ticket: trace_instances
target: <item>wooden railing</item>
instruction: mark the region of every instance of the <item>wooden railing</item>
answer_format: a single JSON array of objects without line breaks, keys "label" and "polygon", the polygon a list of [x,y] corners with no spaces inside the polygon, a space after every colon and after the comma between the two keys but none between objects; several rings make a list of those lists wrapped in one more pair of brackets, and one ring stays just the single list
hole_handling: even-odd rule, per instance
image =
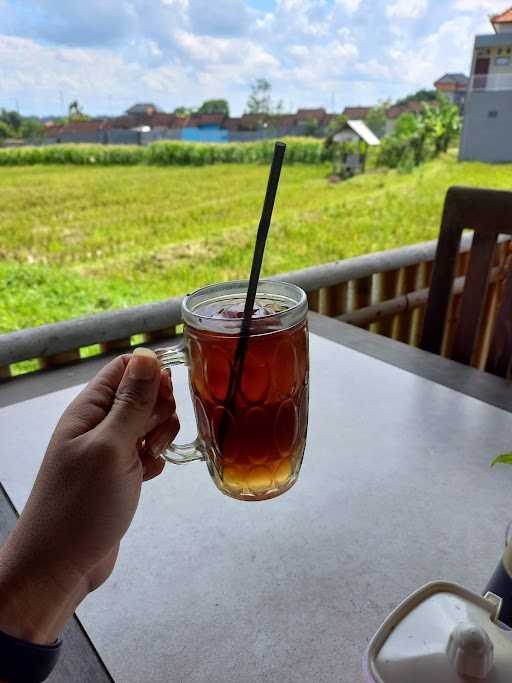
[{"label": "wooden railing", "polygon": [[[433,241],[417,245],[363,256],[283,274],[272,278],[297,284],[307,292],[310,309],[320,313],[415,346],[421,332],[437,242]],[[81,360],[86,346],[99,345],[99,353],[127,350],[136,342],[150,343],[171,338],[179,332],[181,296],[168,300],[8,333],[0,336],[0,379],[10,379],[19,361],[36,360],[39,368],[52,368]],[[496,253],[496,259],[486,306],[486,316],[479,346],[477,366],[484,367],[503,279],[512,242],[508,238],[500,238]],[[457,274],[444,343],[444,354],[450,347],[458,313],[458,307],[463,289],[472,235],[466,233],[462,239],[457,268]]]}]

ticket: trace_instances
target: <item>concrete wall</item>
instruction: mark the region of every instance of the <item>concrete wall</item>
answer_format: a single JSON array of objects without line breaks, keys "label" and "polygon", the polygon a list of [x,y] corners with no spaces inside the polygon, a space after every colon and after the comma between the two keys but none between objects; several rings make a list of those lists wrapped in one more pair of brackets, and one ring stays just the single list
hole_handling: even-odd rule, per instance
[{"label": "concrete wall", "polygon": [[205,126],[200,128],[188,127],[182,129],[182,134],[181,138],[183,141],[194,142],[215,142],[219,143],[228,141],[228,131],[217,126]]},{"label": "concrete wall", "polygon": [[[493,92],[487,91],[480,92],[474,91],[467,96],[459,159],[464,160],[477,160],[487,162],[512,162],[512,91]],[[494,117],[492,113],[498,113]]]},{"label": "concrete wall", "polygon": [[181,140],[182,129],[156,128],[148,132],[141,133],[140,144],[145,145],[160,141]]}]

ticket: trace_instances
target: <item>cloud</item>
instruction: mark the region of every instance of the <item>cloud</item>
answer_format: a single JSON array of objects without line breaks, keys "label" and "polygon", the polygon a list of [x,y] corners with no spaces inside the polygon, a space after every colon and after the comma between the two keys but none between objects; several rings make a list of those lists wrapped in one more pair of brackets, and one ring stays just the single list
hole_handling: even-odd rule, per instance
[{"label": "cloud", "polygon": [[11,16],[10,32],[21,36],[25,35],[52,42],[69,45],[94,46],[116,44],[135,29],[137,16],[132,3],[113,0],[89,0],[85,2],[78,0],[68,0],[64,3],[57,3],[53,0],[29,0],[23,4],[23,10],[16,13],[16,0],[10,0]]},{"label": "cloud", "polygon": [[474,39],[474,24],[469,16],[460,16],[443,23],[436,32],[430,34],[416,41],[414,46],[406,46],[398,42],[387,50],[388,62],[393,78],[400,79],[412,86],[422,83],[427,87],[432,87],[433,82],[444,73],[451,71],[464,71],[469,63]]},{"label": "cloud", "polygon": [[190,0],[189,5],[189,14],[192,30],[198,34],[226,36],[237,36],[245,33],[248,26],[249,18],[250,14],[246,4],[243,0],[202,0]]},{"label": "cloud", "polygon": [[389,19],[408,20],[414,20],[425,14],[428,6],[427,0],[397,0],[386,8],[386,14]]},{"label": "cloud", "polygon": [[466,12],[487,12],[493,14],[497,13],[500,9],[497,9],[497,3],[493,0],[456,0],[452,3],[455,10]]},{"label": "cloud", "polygon": [[234,114],[243,110],[252,80],[263,76],[272,82],[274,99],[284,99],[287,106],[330,106],[335,99],[338,109],[344,105],[402,96],[422,87],[431,87],[434,80],[447,70],[468,70],[475,32],[489,31],[488,14],[496,8],[492,0],[449,0],[440,12],[439,3],[415,0],[276,0],[271,10],[257,10],[258,3],[248,0],[65,0],[0,0],[0,106],[12,107],[16,98],[24,111],[58,111],[60,90],[66,103],[76,97],[90,113],[119,112],[136,100],[149,99],[169,110],[182,103],[192,107],[208,97],[228,97]]},{"label": "cloud", "polygon": [[356,13],[360,6],[361,6],[362,0],[335,0],[335,5],[342,8],[346,13],[350,14]]}]

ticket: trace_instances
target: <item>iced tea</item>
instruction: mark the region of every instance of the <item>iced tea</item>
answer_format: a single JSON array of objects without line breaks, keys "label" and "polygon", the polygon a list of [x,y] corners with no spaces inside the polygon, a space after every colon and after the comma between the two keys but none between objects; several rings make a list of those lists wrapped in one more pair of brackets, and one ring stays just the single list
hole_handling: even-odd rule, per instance
[{"label": "iced tea", "polygon": [[[265,317],[269,320],[283,309],[283,304],[260,298],[256,300],[252,319],[258,319],[257,333],[248,337],[242,369],[233,386],[234,359],[240,337],[187,326],[186,335],[190,367],[190,380],[200,439],[208,447],[210,472],[218,487],[226,494],[244,500],[261,500],[280,495],[295,483],[300,468],[306,440],[308,408],[308,343],[307,324],[305,320],[287,329],[277,329],[271,325],[265,331]],[[231,303],[207,303],[193,313],[223,320],[240,319],[243,314],[243,302]]]}]

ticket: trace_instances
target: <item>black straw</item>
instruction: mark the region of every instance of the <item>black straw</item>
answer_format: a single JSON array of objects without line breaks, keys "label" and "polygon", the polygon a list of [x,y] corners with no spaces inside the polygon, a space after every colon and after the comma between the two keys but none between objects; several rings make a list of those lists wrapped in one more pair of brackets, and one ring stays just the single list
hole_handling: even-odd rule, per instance
[{"label": "black straw", "polygon": [[[226,403],[226,408],[230,408],[233,401],[242,376],[244,363],[249,337],[252,318],[266,242],[269,230],[277,191],[286,147],[284,142],[276,142],[261,216],[256,239],[249,282],[240,334],[235,354],[233,367],[230,374]],[[219,442],[222,450],[228,422],[226,411],[221,422],[219,433]]]}]

